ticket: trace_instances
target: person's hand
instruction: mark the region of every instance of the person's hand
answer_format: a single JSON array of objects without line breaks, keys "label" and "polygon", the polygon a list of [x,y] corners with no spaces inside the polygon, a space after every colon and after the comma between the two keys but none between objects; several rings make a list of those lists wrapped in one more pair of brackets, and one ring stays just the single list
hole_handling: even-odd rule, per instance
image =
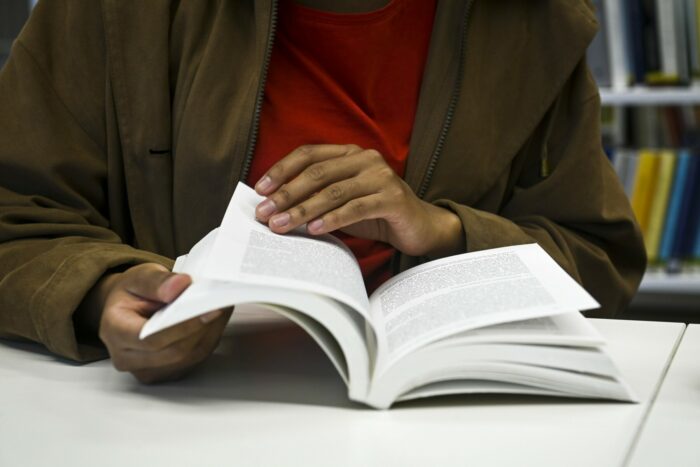
[{"label": "person's hand", "polygon": [[340,230],[354,236],[386,242],[408,255],[439,257],[463,251],[463,231],[460,219],[452,212],[420,200],[407,185],[387,164],[380,153],[374,150],[366,150],[354,145],[307,145],[296,149],[273,166],[255,185],[257,193],[268,197],[256,207],[256,217],[276,233],[286,233],[306,223],[308,233],[315,235]]},{"label": "person's hand", "polygon": [[97,327],[99,337],[106,346],[117,370],[130,372],[142,383],[152,383],[180,378],[214,351],[233,310],[216,310],[174,326],[141,340],[139,334],[147,319],[160,308],[171,302],[191,284],[191,278],[186,275],[172,273],[162,266],[155,264],[143,264],[131,268],[124,272],[107,276],[94,288],[83,304],[83,314],[92,314],[93,327]]}]

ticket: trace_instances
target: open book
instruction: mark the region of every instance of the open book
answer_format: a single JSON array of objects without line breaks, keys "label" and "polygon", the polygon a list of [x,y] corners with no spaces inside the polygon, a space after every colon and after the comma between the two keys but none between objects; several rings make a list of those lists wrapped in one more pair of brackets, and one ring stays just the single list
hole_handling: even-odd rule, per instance
[{"label": "open book", "polygon": [[387,408],[396,401],[443,394],[479,392],[519,393],[628,400],[634,398],[605,351],[603,340],[579,312],[599,305],[536,244],[508,247],[459,255],[426,263],[395,276],[368,297],[358,263],[347,247],[332,235],[312,237],[300,230],[286,235],[277,235],[255,220],[255,206],[263,199],[247,186],[239,183],[220,226],[211,232],[176,262],[174,271],[190,274],[194,283],[174,302],[154,315],[142,329],[141,338],[211,310],[238,304],[258,303],[292,320],[308,332],[324,350],[348,386],[350,398],[377,408]]}]

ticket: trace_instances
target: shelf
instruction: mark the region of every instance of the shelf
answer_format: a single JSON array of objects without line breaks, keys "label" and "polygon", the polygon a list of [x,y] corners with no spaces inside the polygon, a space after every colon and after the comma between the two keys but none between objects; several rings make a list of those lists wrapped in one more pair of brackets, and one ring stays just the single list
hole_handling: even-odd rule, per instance
[{"label": "shelf", "polygon": [[670,274],[663,272],[648,272],[644,277],[640,286],[639,292],[643,294],[676,294],[694,296],[700,299],[700,272],[694,272],[679,274]]},{"label": "shelf", "polygon": [[638,87],[620,89],[600,88],[600,94],[603,105],[626,106],[665,105],[700,105],[700,85],[694,85],[690,87],[663,87],[658,88]]}]

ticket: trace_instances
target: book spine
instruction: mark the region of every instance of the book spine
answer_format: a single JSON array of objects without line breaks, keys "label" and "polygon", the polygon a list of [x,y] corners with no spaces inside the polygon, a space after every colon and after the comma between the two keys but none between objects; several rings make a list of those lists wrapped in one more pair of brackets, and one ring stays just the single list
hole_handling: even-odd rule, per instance
[{"label": "book spine", "polygon": [[647,82],[652,77],[661,73],[661,64],[659,47],[658,32],[656,9],[656,0],[639,0],[641,10],[642,22],[644,61],[645,66],[644,75],[644,81]]},{"label": "book spine", "polygon": [[641,0],[626,0],[625,9],[626,18],[625,22],[626,26],[627,41],[631,64],[630,68],[633,73],[633,81],[638,84],[644,83],[645,79],[646,69],[644,45],[644,23]]},{"label": "book spine", "polygon": [[659,254],[659,260],[664,261],[669,261],[672,255],[680,213],[682,200],[688,173],[688,167],[690,160],[690,154],[686,151],[682,151],[678,156],[674,178],[674,182],[669,204],[667,215],[664,223],[664,227]]},{"label": "book spine", "polygon": [[622,89],[627,87],[629,83],[629,73],[627,67],[627,53],[625,46],[625,27],[622,12],[622,0],[607,0],[604,2],[605,10],[605,14],[607,38],[609,48],[610,68],[612,83],[612,87],[618,89]]},{"label": "book spine", "polygon": [[689,84],[691,75],[690,52],[688,41],[688,22],[686,18],[686,0],[672,0],[674,7],[674,30],[676,34],[676,55],[678,63],[678,73],[680,83]]},{"label": "book spine", "polygon": [[639,157],[633,150],[625,150],[621,157],[625,157],[628,161],[625,165],[626,169],[623,175],[622,180],[625,192],[630,200],[631,200],[634,193],[634,187],[637,176],[637,172],[639,167]]},{"label": "book spine", "polygon": [[659,73],[648,75],[648,81],[653,84],[674,84],[680,82],[680,64],[678,54],[678,50],[676,24],[676,0],[656,0],[656,9],[658,41],[660,53],[660,68]]},{"label": "book spine", "polygon": [[612,84],[610,68],[610,60],[608,52],[609,48],[609,44],[607,30],[607,23],[603,0],[595,0],[594,5],[599,24],[599,31],[592,42],[587,52],[587,56],[589,67],[598,85],[602,87],[610,87]]},{"label": "book spine", "polygon": [[684,13],[686,21],[686,42],[689,55],[689,63],[692,77],[696,77],[700,76],[700,49],[698,41],[697,0],[685,0],[685,9]]},{"label": "book spine", "polygon": [[641,228],[646,238],[648,227],[649,213],[652,195],[655,188],[657,169],[659,158],[656,152],[649,150],[644,150],[640,152],[639,167],[635,183],[634,192],[632,198],[632,207]]},{"label": "book spine", "polygon": [[680,214],[683,221],[680,230],[680,236],[678,248],[676,255],[679,259],[687,260],[691,259],[693,255],[696,232],[700,219],[700,156],[696,153],[691,154],[691,160],[686,188],[684,196],[685,205],[683,207],[684,211]]},{"label": "book spine", "polygon": [[647,253],[649,261],[653,263],[657,261],[659,256],[659,251],[664,220],[666,216],[673,178],[676,159],[675,152],[666,150],[659,155],[658,174],[658,178],[655,191],[652,197],[652,202],[649,214],[649,223],[646,240]]}]

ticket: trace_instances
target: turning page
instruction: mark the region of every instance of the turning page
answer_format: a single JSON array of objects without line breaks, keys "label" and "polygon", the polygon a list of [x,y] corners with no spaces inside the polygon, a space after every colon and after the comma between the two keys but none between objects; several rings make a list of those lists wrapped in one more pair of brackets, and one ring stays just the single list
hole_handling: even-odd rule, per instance
[{"label": "turning page", "polygon": [[307,235],[302,229],[283,235],[273,233],[264,225],[255,220],[255,207],[264,199],[247,186],[239,182],[201,272],[204,277],[211,280],[272,286],[321,294],[335,299],[351,307],[367,318],[369,305],[359,265],[349,249],[339,240],[331,235],[313,236]]},{"label": "turning page", "polygon": [[433,341],[471,329],[507,322],[523,320],[599,307],[598,303],[578,284],[537,244],[529,244],[458,255],[431,262],[406,271],[387,282],[371,296],[371,320],[377,335],[378,354],[377,371],[415,349]]},{"label": "turning page", "polygon": [[[187,253],[177,259],[174,271],[192,275],[193,283],[174,302],[153,315],[141,331],[141,338],[196,316],[206,311],[251,301],[264,303],[276,301],[284,305],[290,297],[300,297],[299,293],[310,293],[346,310],[351,308],[355,311],[348,313],[356,327],[364,328],[369,316],[369,303],[359,265],[350,251],[342,242],[331,235],[312,237],[299,230],[285,235],[277,235],[255,220],[255,207],[263,199],[247,186],[239,183],[229,205],[221,226],[210,232]],[[319,310],[305,310],[310,313]]]}]

